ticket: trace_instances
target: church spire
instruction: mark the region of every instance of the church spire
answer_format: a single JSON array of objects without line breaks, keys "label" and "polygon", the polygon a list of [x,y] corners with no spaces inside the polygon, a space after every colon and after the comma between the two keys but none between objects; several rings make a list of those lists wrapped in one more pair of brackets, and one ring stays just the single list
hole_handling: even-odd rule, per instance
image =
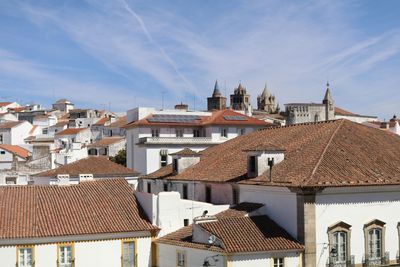
[{"label": "church spire", "polygon": [[333,103],[333,99],[331,95],[329,85],[329,80],[326,85],[327,87],[323,101],[323,103]]},{"label": "church spire", "polygon": [[221,96],[221,94],[219,88],[218,81],[216,80],[215,82],[213,94],[213,97],[220,96]]},{"label": "church spire", "polygon": [[265,86],[261,96],[264,97],[269,95],[269,93],[267,87],[267,83],[265,83]]}]

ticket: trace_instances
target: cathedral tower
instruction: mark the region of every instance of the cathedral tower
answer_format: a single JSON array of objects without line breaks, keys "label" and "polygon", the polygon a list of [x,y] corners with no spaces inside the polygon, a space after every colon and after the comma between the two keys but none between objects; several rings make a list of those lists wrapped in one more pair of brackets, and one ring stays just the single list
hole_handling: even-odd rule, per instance
[{"label": "cathedral tower", "polygon": [[333,120],[335,119],[334,110],[334,102],[330,92],[329,83],[328,81],[327,83],[327,87],[324,98],[322,102],[325,106],[325,120]]},{"label": "cathedral tower", "polygon": [[230,94],[230,108],[234,110],[249,112],[251,112],[250,95],[248,95],[245,86],[244,88],[240,82],[238,86],[238,87],[234,89],[234,94]]},{"label": "cathedral tower", "polygon": [[263,91],[262,94],[257,97],[257,107],[259,111],[264,111],[268,113],[269,114],[277,113],[278,111],[277,106],[278,106],[275,101],[275,96],[269,93],[266,83]]},{"label": "cathedral tower", "polygon": [[215,81],[214,90],[212,96],[207,98],[207,107],[208,111],[215,110],[221,110],[226,109],[226,98],[222,96],[221,95],[218,84],[217,80]]}]

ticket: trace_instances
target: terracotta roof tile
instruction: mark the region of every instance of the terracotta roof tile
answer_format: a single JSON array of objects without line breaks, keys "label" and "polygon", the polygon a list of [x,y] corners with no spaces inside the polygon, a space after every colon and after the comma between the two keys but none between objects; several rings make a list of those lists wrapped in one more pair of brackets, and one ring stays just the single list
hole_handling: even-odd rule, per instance
[{"label": "terracotta roof tile", "polygon": [[0,107],[7,106],[13,103],[14,102],[0,102]]},{"label": "terracotta roof tile", "polygon": [[125,126],[127,123],[127,116],[123,116],[119,118],[115,121],[109,125],[105,127],[113,128],[117,128]]},{"label": "terracotta roof tile", "polygon": [[0,129],[10,129],[19,125],[23,123],[23,121],[8,121],[0,123]]},{"label": "terracotta roof tile", "polygon": [[366,118],[371,117],[376,118],[376,116],[372,116],[356,114],[341,108],[337,107],[335,107],[335,115],[344,116],[362,117],[368,117]]},{"label": "terracotta roof tile", "polygon": [[106,180],[86,182],[78,185],[62,186],[18,186],[0,187],[0,239],[15,239],[49,237],[122,232],[145,231],[151,231],[157,229],[148,222],[135,197],[134,191],[124,179],[108,179]]},{"label": "terracotta roof tile", "polygon": [[[392,184],[400,184],[400,137],[395,135],[389,135],[383,131],[346,120],[339,120],[326,122],[301,124],[267,129],[241,136],[202,151],[201,161],[177,175],[167,175],[172,172],[171,167],[165,167],[152,174],[148,174],[145,178],[160,178],[174,180],[190,180],[214,182],[238,182],[242,183],[300,187],[319,187]],[[259,177],[251,179],[247,178],[247,154],[242,147],[256,147],[271,143],[285,149],[285,159],[273,167],[273,180],[271,184],[266,177],[266,173]]]},{"label": "terracotta roof tile", "polygon": [[217,218],[234,217],[242,217],[247,216],[252,212],[264,206],[264,204],[260,203],[242,202],[230,208],[215,215]]},{"label": "terracotta roof tile", "polygon": [[127,168],[119,164],[113,162],[104,157],[98,156],[100,157],[90,157],[79,160],[72,163],[61,166],[55,169],[50,170],[40,173],[34,175],[37,177],[55,177],[59,174],[68,174],[72,177],[75,176],[79,176],[79,174],[93,174],[93,175],[113,177],[117,176],[121,177],[130,176],[136,176],[140,174],[137,171]]},{"label": "terracotta roof tile", "polygon": [[67,128],[62,131],[55,134],[56,135],[60,136],[61,135],[73,135],[77,134],[82,131],[85,130],[89,129],[87,128]]},{"label": "terracotta roof tile", "polygon": [[16,145],[0,144],[0,148],[5,150],[18,156],[22,158],[28,158],[29,154],[29,151],[21,147]]},{"label": "terracotta roof tile", "polygon": [[88,147],[107,147],[111,145],[122,141],[126,139],[123,137],[107,137],[88,145]]},{"label": "terracotta roof tile", "polygon": [[[301,251],[305,248],[282,228],[267,216],[256,216],[252,217],[238,217],[220,218],[216,221],[200,223],[196,225],[213,235],[222,242],[223,246],[222,251],[229,253],[257,252],[290,250],[297,250]],[[205,248],[197,247],[200,249],[209,249],[205,244],[194,243],[192,237],[189,226],[171,234],[166,235],[158,240],[159,243],[193,247],[200,246],[205,246]]]},{"label": "terracotta roof tile", "polygon": [[172,156],[172,155],[187,156],[198,156],[201,154],[199,153],[194,151],[189,148],[186,148],[184,149],[174,153],[168,154]]},{"label": "terracotta roof tile", "polygon": [[110,118],[104,117],[100,119],[95,123],[92,125],[97,126],[104,126],[106,123],[107,121],[108,123],[109,119]]}]

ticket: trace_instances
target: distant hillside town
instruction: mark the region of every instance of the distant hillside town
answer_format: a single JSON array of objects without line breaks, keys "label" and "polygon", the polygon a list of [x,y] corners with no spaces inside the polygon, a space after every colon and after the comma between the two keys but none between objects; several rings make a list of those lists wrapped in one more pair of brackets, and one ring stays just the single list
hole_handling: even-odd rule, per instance
[{"label": "distant hillside town", "polygon": [[44,266],[77,267],[208,266],[269,266],[278,267],[319,266],[335,267],[354,266],[397,266],[400,262],[400,119],[395,116],[386,121],[380,121],[377,116],[357,114],[336,106],[329,82],[321,90],[321,103],[286,103],[281,111],[277,97],[265,84],[256,98],[257,106],[253,108],[250,95],[242,82],[234,89],[227,103],[216,80],[207,99],[207,110],[193,110],[185,103],[177,104],[174,109],[136,106],[122,114],[110,111],[76,107],[69,99],[59,99],[48,109],[39,104],[21,105],[16,102],[0,102],[0,265],[24,267]]}]

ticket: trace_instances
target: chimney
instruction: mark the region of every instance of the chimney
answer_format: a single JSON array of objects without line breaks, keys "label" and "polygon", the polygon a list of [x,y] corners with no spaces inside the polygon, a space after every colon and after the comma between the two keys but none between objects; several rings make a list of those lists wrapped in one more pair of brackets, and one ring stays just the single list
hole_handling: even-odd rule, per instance
[{"label": "chimney", "polygon": [[57,185],[61,186],[70,185],[70,179],[69,174],[58,174],[57,177]]},{"label": "chimney", "polygon": [[200,161],[200,158],[201,154],[192,150],[188,148],[186,148],[182,150],[175,153],[169,154],[172,158],[173,171],[176,175],[182,172],[186,169],[196,164]]},{"label": "chimney", "polygon": [[79,181],[80,183],[82,182],[91,181],[95,178],[93,178],[93,174],[79,174]]},{"label": "chimney", "polygon": [[247,170],[247,174],[248,178],[254,178],[260,176],[266,172],[267,172],[267,178],[269,182],[273,182],[273,167],[277,164],[284,160],[284,153],[285,149],[279,148],[275,146],[269,145],[256,147],[243,150],[247,153],[247,166],[248,166]]}]

